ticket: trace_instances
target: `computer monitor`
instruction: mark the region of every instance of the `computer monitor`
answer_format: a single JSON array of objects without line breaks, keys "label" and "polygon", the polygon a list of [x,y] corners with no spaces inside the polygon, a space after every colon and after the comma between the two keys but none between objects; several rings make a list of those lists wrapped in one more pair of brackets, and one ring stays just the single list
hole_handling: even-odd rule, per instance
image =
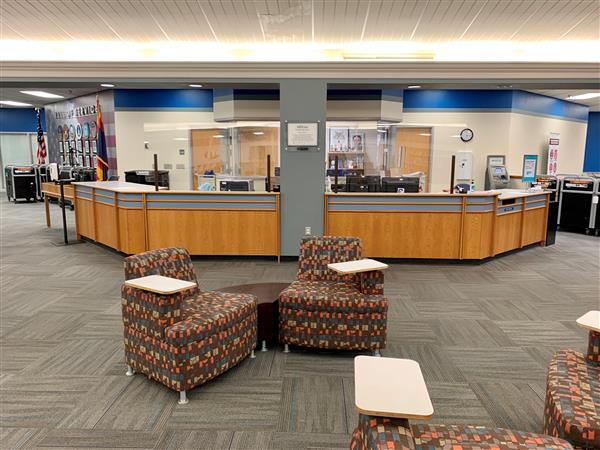
[{"label": "computer monitor", "polygon": [[346,192],[378,192],[380,189],[380,176],[346,176]]},{"label": "computer monitor", "polygon": [[220,180],[220,191],[250,191],[250,182],[247,180]]},{"label": "computer monitor", "polygon": [[382,192],[392,192],[396,193],[400,192],[409,193],[418,193],[419,191],[420,179],[417,177],[384,177],[382,180]]}]

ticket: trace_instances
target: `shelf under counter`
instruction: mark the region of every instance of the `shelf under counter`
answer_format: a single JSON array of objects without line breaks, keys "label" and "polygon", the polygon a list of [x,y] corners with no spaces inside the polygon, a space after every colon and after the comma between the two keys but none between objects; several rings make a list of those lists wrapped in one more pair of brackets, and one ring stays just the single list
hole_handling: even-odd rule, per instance
[{"label": "shelf under counter", "polygon": [[[414,194],[380,193],[325,193],[325,234],[361,237],[363,244],[363,256],[368,257],[420,259],[465,259],[480,260],[532,244],[545,242],[549,193],[521,194],[499,201],[499,193],[482,192],[471,194],[422,193]],[[511,205],[502,205],[511,201]]]}]

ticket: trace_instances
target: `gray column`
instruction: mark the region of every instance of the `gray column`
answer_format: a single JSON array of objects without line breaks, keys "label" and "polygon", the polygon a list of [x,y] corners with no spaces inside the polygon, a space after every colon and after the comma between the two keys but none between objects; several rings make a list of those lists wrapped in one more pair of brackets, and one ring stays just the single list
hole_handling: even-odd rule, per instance
[{"label": "gray column", "polygon": [[[305,227],[311,227],[312,235],[323,234],[323,210],[325,175],[325,150],[327,82],[323,80],[290,80],[280,81],[280,112],[281,130],[280,134],[281,156],[280,160],[281,174],[281,255],[292,256],[298,255],[300,240],[305,232]],[[286,121],[315,122],[320,121],[319,132],[319,151],[286,151]]]}]

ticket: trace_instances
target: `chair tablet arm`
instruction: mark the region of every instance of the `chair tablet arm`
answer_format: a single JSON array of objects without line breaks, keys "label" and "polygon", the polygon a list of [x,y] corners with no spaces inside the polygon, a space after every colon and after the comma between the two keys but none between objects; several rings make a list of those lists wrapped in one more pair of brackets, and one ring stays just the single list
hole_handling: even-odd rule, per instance
[{"label": "chair tablet arm", "polygon": [[384,276],[383,271],[375,270],[376,271],[361,272],[357,274],[359,282],[359,288],[361,292],[366,295],[384,295]]},{"label": "chair tablet arm", "polygon": [[163,339],[165,334],[164,329],[180,321],[182,316],[181,305],[183,300],[190,294],[185,291],[166,295],[152,292],[136,288],[123,284],[121,289],[123,321],[125,326],[129,326],[156,338]]}]

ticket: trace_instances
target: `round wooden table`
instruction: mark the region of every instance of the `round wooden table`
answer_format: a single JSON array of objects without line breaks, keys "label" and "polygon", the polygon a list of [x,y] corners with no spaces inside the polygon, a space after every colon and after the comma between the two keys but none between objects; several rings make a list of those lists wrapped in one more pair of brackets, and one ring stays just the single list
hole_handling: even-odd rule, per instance
[{"label": "round wooden table", "polygon": [[278,306],[278,295],[291,283],[256,283],[226,287],[216,290],[229,293],[242,293],[255,295],[258,300],[257,311],[258,315],[257,322],[257,341],[261,343],[261,351],[267,351],[267,344],[278,344],[278,338],[279,319]]}]

